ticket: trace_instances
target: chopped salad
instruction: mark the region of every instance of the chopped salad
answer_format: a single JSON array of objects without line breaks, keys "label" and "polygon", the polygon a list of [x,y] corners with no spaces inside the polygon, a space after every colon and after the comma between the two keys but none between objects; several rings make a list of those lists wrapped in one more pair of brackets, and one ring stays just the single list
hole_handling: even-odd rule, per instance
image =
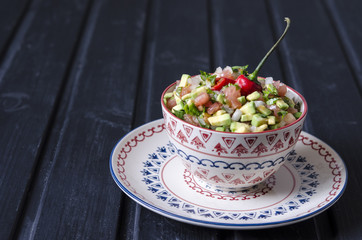
[{"label": "chopped salad", "polygon": [[205,128],[212,129],[217,131],[241,133],[258,132],[280,128],[295,121],[302,115],[301,108],[301,103],[296,101],[291,94],[287,91],[287,87],[279,81],[274,81],[272,77],[262,78],[258,77],[254,80],[250,80],[247,70],[247,66],[238,66],[230,67],[228,66],[223,69],[219,66],[214,73],[208,73],[201,71],[199,75],[191,76],[187,74],[183,74],[180,80],[176,82],[175,89],[171,92],[165,94],[163,100],[168,109],[177,117],[191,124]]}]

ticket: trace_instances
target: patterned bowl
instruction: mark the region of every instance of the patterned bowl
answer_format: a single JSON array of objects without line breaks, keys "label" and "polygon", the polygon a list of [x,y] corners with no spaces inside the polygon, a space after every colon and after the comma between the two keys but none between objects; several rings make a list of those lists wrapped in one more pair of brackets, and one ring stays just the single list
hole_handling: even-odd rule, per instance
[{"label": "patterned bowl", "polygon": [[175,83],[167,87],[163,93],[161,99],[162,110],[166,128],[170,143],[173,145],[187,170],[191,172],[195,180],[200,186],[218,191],[238,191],[243,190],[264,182],[270,176],[280,168],[288,158],[296,144],[304,122],[307,112],[307,104],[303,96],[289,86],[287,90],[301,105],[302,116],[293,123],[278,129],[255,133],[235,133],[221,132],[203,128],[190,124],[178,118],[168,110],[163,101],[163,97],[166,93],[174,91]]}]

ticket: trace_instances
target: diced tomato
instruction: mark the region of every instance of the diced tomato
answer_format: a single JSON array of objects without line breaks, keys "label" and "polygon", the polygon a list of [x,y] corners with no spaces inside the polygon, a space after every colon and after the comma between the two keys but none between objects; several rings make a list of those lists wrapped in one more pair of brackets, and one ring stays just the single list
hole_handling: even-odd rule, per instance
[{"label": "diced tomato", "polygon": [[208,107],[207,112],[207,113],[211,115],[215,113],[216,112],[221,109],[222,105],[221,103],[217,102],[214,103]]},{"label": "diced tomato", "polygon": [[205,104],[210,100],[210,96],[205,92],[202,93],[195,98],[194,103],[196,107],[201,106]]},{"label": "diced tomato", "polygon": [[190,87],[182,87],[181,94],[180,92],[180,97],[181,97],[191,92],[192,91]]},{"label": "diced tomato", "polygon": [[175,98],[171,98],[169,99],[168,99],[167,103],[167,107],[170,111],[174,106],[176,106],[177,103],[176,102]]},{"label": "diced tomato", "polygon": [[233,109],[239,108],[241,107],[241,103],[239,102],[237,98],[241,96],[240,90],[237,90],[235,86],[233,85],[231,85],[223,90],[225,97],[228,101]]},{"label": "diced tomato", "polygon": [[287,91],[287,89],[286,85],[282,83],[279,81],[275,81],[273,84],[277,90],[279,96],[284,97]]}]

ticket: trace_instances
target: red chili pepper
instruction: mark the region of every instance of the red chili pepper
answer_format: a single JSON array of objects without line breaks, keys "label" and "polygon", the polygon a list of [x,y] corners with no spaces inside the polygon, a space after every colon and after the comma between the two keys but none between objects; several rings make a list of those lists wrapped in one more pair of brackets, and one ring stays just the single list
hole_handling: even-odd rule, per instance
[{"label": "red chili pepper", "polygon": [[220,90],[226,85],[230,83],[234,84],[235,82],[236,81],[231,79],[225,78],[221,78],[217,83],[217,84],[210,89],[218,91]]},{"label": "red chili pepper", "polygon": [[241,95],[246,96],[250,94],[255,91],[260,91],[262,90],[261,86],[250,80],[245,76],[244,75],[240,75],[235,81],[240,87]]}]

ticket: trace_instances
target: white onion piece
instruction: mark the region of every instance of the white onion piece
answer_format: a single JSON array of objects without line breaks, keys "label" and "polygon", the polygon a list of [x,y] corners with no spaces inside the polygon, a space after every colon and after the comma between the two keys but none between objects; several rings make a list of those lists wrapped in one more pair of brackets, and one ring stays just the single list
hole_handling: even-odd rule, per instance
[{"label": "white onion piece", "polygon": [[251,132],[253,132],[257,129],[256,128],[255,126],[251,126],[250,129]]},{"label": "white onion piece", "polygon": [[215,70],[214,74],[218,75],[217,76],[217,77],[221,77],[223,71],[221,67],[219,67]]},{"label": "white onion piece", "polygon": [[265,78],[265,85],[272,84],[274,82],[272,77],[269,77]]},{"label": "white onion piece", "polygon": [[234,121],[239,121],[241,117],[242,113],[239,109],[236,109],[234,113],[233,114],[231,119]]},{"label": "white onion piece", "polygon": [[201,81],[201,78],[198,74],[197,76],[191,77],[188,79],[188,83],[190,84],[190,89],[192,90],[199,86],[199,85]]},{"label": "white onion piece", "polygon": [[258,107],[262,105],[265,105],[265,102],[261,101],[254,101],[255,105],[255,107]]}]

